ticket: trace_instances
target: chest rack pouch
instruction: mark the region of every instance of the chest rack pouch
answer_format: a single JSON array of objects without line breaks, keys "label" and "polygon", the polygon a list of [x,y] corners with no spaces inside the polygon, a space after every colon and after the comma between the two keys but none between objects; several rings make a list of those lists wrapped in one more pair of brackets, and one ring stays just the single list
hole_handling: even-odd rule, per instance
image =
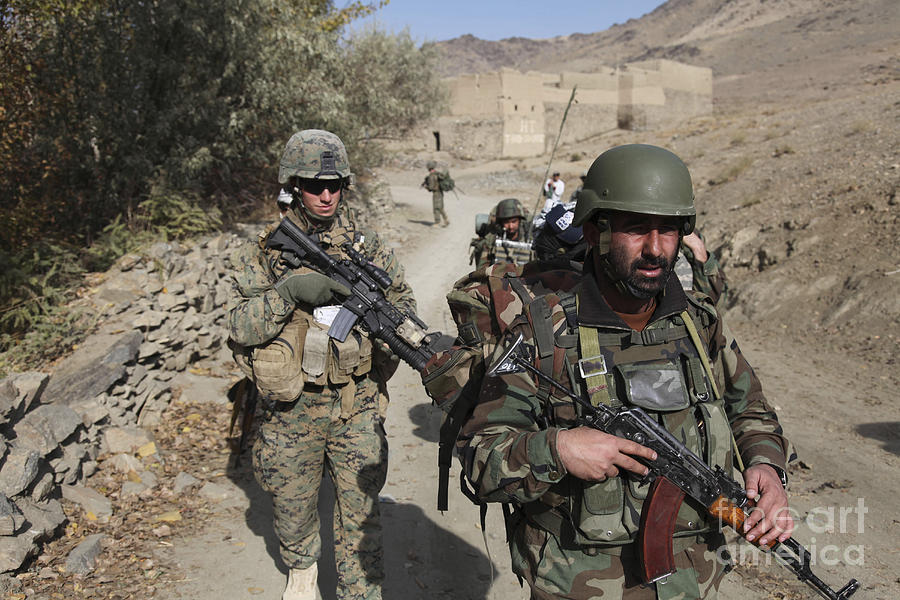
[{"label": "chest rack pouch", "polygon": [[623,389],[629,403],[654,412],[671,412],[687,408],[690,403],[687,386],[681,365],[677,362],[667,361],[648,361],[615,365],[615,368],[623,382]]}]

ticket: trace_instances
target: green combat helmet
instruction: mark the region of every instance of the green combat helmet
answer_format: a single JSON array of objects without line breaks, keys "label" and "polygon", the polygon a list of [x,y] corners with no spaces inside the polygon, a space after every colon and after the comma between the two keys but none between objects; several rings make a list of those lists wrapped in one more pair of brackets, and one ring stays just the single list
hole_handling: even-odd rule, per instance
[{"label": "green combat helmet", "polygon": [[436,168],[437,164],[434,160],[428,160],[426,164],[426,168],[429,170],[434,169]]},{"label": "green combat helmet", "polygon": [[640,144],[630,144],[616,147],[606,151],[595,160],[588,171],[575,210],[574,225],[581,226],[597,212],[620,211],[645,214],[683,217],[681,232],[685,236],[693,232],[696,216],[691,178],[687,167],[674,153],[659,147]]},{"label": "green combat helmet", "polygon": [[335,134],[323,130],[309,129],[295,133],[287,143],[281,159],[278,180],[281,185],[285,185],[294,177],[309,179],[345,179],[351,176],[348,156],[343,143]]},{"label": "green combat helmet", "polygon": [[521,218],[525,218],[524,209],[520,201],[514,198],[509,198],[503,200],[498,203],[496,211],[496,219],[498,222],[505,219],[517,217]]}]

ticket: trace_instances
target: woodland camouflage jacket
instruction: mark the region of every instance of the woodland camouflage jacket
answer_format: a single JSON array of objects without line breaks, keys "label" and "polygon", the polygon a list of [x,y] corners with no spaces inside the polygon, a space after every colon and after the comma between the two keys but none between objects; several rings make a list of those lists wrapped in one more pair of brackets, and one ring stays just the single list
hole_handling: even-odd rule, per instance
[{"label": "woodland camouflage jacket", "polygon": [[[768,463],[784,471],[792,451],[774,412],[765,399],[758,380],[711,301],[701,294],[686,295],[674,276],[659,299],[655,314],[643,332],[633,332],[604,302],[593,274],[571,271],[523,272],[521,278],[504,277],[501,269],[495,268],[488,277],[471,277],[460,282],[458,291],[448,297],[457,323],[470,323],[468,338],[488,361],[503,332],[520,333],[536,348],[536,365],[566,386],[585,396],[585,382],[576,374],[579,355],[578,325],[597,329],[607,369],[606,381],[613,404],[640,404],[707,462],[731,469],[731,431],[734,435],[745,466]],[[642,503],[649,487],[624,474],[595,484],[568,476],[557,454],[556,439],[560,429],[576,426],[576,408],[564,395],[537,387],[533,376],[521,372],[483,380],[473,414],[464,424],[458,444],[464,471],[480,497],[487,501],[511,502],[521,507],[531,523],[558,534],[565,528],[578,545],[615,546],[631,542],[637,533]],[[714,398],[681,315],[686,309],[696,325],[710,359],[720,398]],[[677,518],[676,537],[691,537],[711,527],[702,509],[685,502]],[[671,375],[680,384],[668,387],[674,394],[661,407],[635,390],[654,388]],[[550,323],[550,334],[538,332],[537,319]],[[440,391],[432,396],[440,403]]]}]

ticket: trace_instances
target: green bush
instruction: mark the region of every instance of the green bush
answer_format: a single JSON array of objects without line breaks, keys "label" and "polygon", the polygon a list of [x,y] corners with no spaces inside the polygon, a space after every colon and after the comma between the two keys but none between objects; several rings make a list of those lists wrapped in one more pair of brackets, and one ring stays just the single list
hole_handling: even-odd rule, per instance
[{"label": "green bush", "polygon": [[114,3],[107,0],[54,3],[8,0],[0,20],[0,223],[0,330],[8,346],[64,304],[85,270],[106,269],[119,257],[155,237],[182,238],[215,230],[240,210],[252,209],[244,199],[252,197],[270,200],[280,154],[289,136],[300,127],[331,129],[345,140],[355,171],[360,172],[383,157],[382,141],[401,136],[442,108],[446,95],[435,74],[436,49],[418,48],[407,33],[388,34],[373,28],[343,38],[342,26],[385,3],[354,0],[337,9],[332,0],[221,0],[215,3],[186,0]]},{"label": "green bush", "polygon": [[70,288],[79,282],[83,271],[76,254],[72,248],[50,243],[39,243],[28,249],[13,253],[0,249],[0,331],[13,334],[20,334],[35,326],[43,316],[50,315],[54,308],[66,302],[71,296]]}]

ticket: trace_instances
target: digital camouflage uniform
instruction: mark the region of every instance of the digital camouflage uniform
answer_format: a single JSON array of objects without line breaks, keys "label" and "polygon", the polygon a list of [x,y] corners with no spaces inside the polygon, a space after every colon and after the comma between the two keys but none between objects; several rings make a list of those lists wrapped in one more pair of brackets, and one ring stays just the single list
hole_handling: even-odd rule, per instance
[{"label": "digital camouflage uniform", "polygon": [[431,170],[425,179],[424,184],[425,189],[432,192],[432,197],[434,221],[435,226],[443,220],[445,224],[450,224],[444,208],[444,194],[440,186],[440,180],[439,173],[435,170]]},{"label": "digital camouflage uniform", "polygon": [[[387,475],[387,445],[383,425],[386,396],[384,385],[396,366],[379,342],[366,344],[367,334],[356,327],[347,340],[356,344],[339,346],[327,338],[326,327],[314,323],[314,306],[294,306],[279,295],[272,285],[288,271],[277,252],[264,248],[266,238],[274,229],[273,225],[260,234],[258,242],[245,244],[234,256],[233,296],[228,326],[232,341],[249,348],[263,344],[299,324],[305,333],[303,375],[305,382],[298,398],[288,402],[268,400],[253,451],[254,472],[261,486],[272,494],[275,526],[282,558],[291,569],[305,569],[315,564],[321,552],[317,506],[318,491],[324,469],[328,470],[335,487],[334,531],[339,598],[379,599],[384,575],[378,497]],[[341,210],[327,228],[314,233],[324,250],[336,258],[343,256],[342,243],[351,242],[394,280],[386,297],[400,307],[415,310],[413,295],[404,278],[403,270],[391,251],[374,232],[358,230]],[[288,217],[308,233],[314,231],[306,219],[289,212]],[[307,368],[306,356],[320,358]],[[315,356],[310,349],[315,345],[321,351]]]},{"label": "digital camouflage uniform", "polygon": [[[641,403],[704,460],[731,469],[731,429],[746,466],[765,462],[783,470],[790,448],[754,374],[711,301],[704,294],[686,294],[673,276],[644,334],[631,331],[604,303],[592,272],[581,274],[577,269],[539,272],[533,264],[519,270],[510,265],[499,265],[463,278],[448,298],[469,356],[455,363],[471,372],[440,371],[454,360],[440,357],[425,370],[426,387],[439,406],[451,399],[456,390],[483,376],[483,361],[489,362],[504,332],[524,333],[526,343],[537,346],[536,367],[549,370],[558,381],[585,394],[585,381],[573,378],[580,352],[577,323],[597,329],[609,374],[605,380],[613,403],[645,402],[628,392],[665,381],[681,403],[662,410]],[[527,373],[483,380],[473,414],[464,422],[458,445],[464,471],[481,499],[492,502],[511,502],[517,508],[510,523],[513,570],[531,584],[533,598],[633,598],[714,597],[724,567],[714,559],[724,540],[702,510],[686,499],[676,523],[675,560],[678,571],[656,586],[642,587],[637,577],[634,541],[647,488],[626,474],[597,484],[568,477],[556,453],[556,432],[576,425],[573,404],[562,395],[539,389]],[[680,314],[687,309],[707,349],[722,398],[715,401]],[[535,338],[535,319],[551,326],[538,326],[540,342]]]}]

